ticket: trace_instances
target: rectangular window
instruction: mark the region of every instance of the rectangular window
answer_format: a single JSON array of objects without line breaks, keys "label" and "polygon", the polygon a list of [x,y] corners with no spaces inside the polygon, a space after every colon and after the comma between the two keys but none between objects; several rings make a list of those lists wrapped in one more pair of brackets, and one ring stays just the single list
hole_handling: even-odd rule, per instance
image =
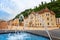
[{"label": "rectangular window", "polygon": [[46,19],[49,20],[49,18]]},{"label": "rectangular window", "polygon": [[47,23],[48,25],[50,24],[48,23]]},{"label": "rectangular window", "polygon": [[40,24],[41,26],[41,23]]}]

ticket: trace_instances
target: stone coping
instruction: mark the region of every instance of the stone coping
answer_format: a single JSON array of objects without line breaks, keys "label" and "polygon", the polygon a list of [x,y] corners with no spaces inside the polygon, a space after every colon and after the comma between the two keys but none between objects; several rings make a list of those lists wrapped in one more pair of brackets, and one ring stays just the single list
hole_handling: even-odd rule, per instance
[{"label": "stone coping", "polygon": [[[53,40],[60,40],[60,38],[59,34],[60,36],[59,32],[60,34],[60,29],[55,29],[57,30],[49,30],[49,34],[50,33]],[[47,31],[41,30],[16,30],[17,33],[17,31],[24,31],[29,32],[34,34],[41,35],[48,37],[47,33],[45,32]],[[14,33],[15,31],[15,30],[4,30],[0,30],[0,34],[8,33],[12,33],[10,32]],[[57,34],[57,32],[58,32],[58,33]]]}]

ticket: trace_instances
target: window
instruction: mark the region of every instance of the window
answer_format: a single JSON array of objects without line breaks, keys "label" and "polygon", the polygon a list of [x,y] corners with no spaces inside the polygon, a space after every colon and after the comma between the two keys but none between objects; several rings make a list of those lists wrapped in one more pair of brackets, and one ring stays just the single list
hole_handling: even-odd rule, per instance
[{"label": "window", "polygon": [[41,23],[40,24],[41,26]]},{"label": "window", "polygon": [[49,20],[49,18],[46,19]]},{"label": "window", "polygon": [[49,16],[49,14],[46,14],[46,16]]},{"label": "window", "polygon": [[48,25],[50,24],[48,23],[47,23]]}]

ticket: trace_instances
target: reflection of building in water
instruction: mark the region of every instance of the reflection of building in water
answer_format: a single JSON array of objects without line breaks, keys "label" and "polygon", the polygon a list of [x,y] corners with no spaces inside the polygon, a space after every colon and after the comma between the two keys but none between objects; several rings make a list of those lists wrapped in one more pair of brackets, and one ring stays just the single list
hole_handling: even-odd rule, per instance
[{"label": "reflection of building in water", "polygon": [[44,25],[50,27],[56,27],[56,20],[55,13],[47,8],[44,8],[46,9],[41,9],[43,10],[37,12],[33,12],[27,17],[29,18],[24,19],[26,22],[26,26],[35,27],[42,27],[43,25],[43,19],[44,21]]}]

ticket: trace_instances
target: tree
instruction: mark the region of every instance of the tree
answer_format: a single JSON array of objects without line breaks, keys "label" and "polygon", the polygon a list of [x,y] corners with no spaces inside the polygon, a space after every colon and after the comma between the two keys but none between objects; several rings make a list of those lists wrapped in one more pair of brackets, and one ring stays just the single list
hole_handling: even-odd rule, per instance
[{"label": "tree", "polygon": [[41,2],[41,4],[39,4],[38,8],[37,6],[32,9],[30,8],[31,9],[26,9],[26,10],[18,14],[15,18],[19,18],[19,17],[22,13],[24,17],[28,17],[29,14],[33,11],[38,12],[36,11],[40,11],[40,10],[45,8],[46,7],[55,12],[56,16],[56,17],[60,17],[60,0],[55,0],[57,1],[54,0],[50,0],[52,1],[48,3],[44,2],[46,3]]}]

